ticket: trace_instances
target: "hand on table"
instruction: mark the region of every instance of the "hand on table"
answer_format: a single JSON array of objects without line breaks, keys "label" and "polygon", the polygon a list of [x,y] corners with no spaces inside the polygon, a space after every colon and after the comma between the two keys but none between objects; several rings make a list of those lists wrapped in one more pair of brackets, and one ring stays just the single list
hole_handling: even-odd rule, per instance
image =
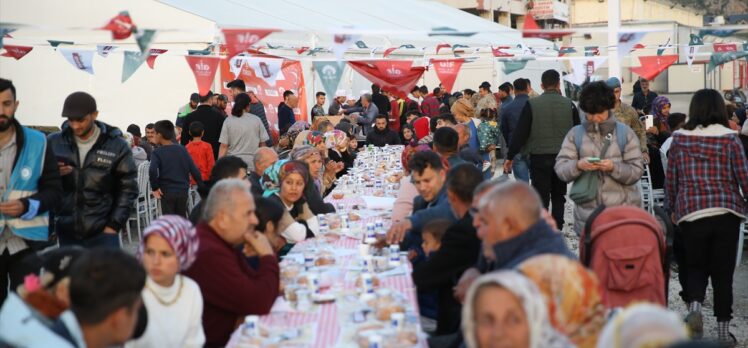
[{"label": "hand on table", "polygon": [[404,220],[396,223],[391,226],[387,233],[387,244],[397,244],[401,242],[404,238],[406,232],[412,228],[412,224],[409,219],[404,219]]}]

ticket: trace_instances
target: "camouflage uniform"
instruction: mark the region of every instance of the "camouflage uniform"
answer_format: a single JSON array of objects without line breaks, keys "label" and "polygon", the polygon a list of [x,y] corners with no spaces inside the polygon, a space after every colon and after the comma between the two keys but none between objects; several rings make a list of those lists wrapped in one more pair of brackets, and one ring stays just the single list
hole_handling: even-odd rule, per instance
[{"label": "camouflage uniform", "polygon": [[640,142],[640,147],[642,152],[646,152],[649,150],[647,148],[646,131],[640,120],[637,111],[632,107],[628,105],[621,102],[620,104],[613,109],[616,119],[620,122],[627,125],[634,131],[638,138]]}]

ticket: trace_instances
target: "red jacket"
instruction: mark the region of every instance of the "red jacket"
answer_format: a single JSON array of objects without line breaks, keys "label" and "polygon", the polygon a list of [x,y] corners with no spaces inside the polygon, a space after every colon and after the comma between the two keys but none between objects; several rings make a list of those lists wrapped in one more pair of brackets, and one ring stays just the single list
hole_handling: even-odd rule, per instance
[{"label": "red jacket", "polygon": [[431,118],[439,116],[440,112],[440,107],[441,103],[439,102],[437,98],[431,95],[425,97],[421,104],[421,111],[423,116],[427,116]]},{"label": "red jacket", "polygon": [[[201,140],[196,142],[194,140],[186,145],[186,149],[195,164],[200,171],[203,181],[209,180],[212,169],[215,163],[215,160],[213,156],[213,148],[210,144]],[[194,179],[191,179],[191,185],[195,184]]]},{"label": "red jacket", "polygon": [[208,224],[202,223],[196,227],[200,245],[197,258],[191,267],[183,273],[195,281],[200,286],[204,302],[203,323],[206,339],[206,347],[224,346],[229,340],[238,320],[249,314],[263,315],[269,312],[279,293],[279,268],[276,256],[264,256],[259,259],[259,266],[257,270],[251,269],[241,251],[223,240]]}]

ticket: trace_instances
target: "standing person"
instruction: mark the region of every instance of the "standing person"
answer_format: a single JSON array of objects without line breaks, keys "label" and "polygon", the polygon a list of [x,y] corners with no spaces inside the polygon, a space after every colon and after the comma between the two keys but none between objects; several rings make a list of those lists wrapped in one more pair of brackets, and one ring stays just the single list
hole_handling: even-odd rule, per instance
[{"label": "standing person", "polygon": [[391,108],[390,101],[388,97],[382,93],[380,86],[376,85],[377,84],[372,84],[371,88],[372,92],[372,101],[377,107],[379,114],[383,114],[386,115],[390,113]]},{"label": "standing person", "polygon": [[155,134],[155,130],[154,129],[155,125],[152,123],[148,123],[145,127],[146,141],[154,150],[157,146],[154,139]]},{"label": "standing person", "polygon": [[[532,87],[530,79],[525,78],[524,80],[526,81],[528,89],[528,94],[529,98],[534,98],[540,95],[536,92],[534,90]],[[515,94],[516,92],[516,87],[515,89]]]},{"label": "standing person", "polygon": [[148,324],[142,337],[126,344],[125,348],[165,346],[172,347],[202,347],[205,342],[205,336],[202,325],[203,301],[200,289],[196,282],[181,274],[194,263],[199,249],[199,243],[195,228],[188,220],[178,216],[162,216],[154,221],[144,231],[137,253],[147,273],[146,283],[141,295],[148,313]]},{"label": "standing person", "polygon": [[671,104],[668,98],[664,96],[658,96],[653,101],[651,107],[651,111],[654,117],[654,125],[646,130],[647,135],[649,155],[653,164],[649,168],[653,188],[660,189],[664,187],[665,175],[664,169],[660,166],[661,160],[660,149],[662,144],[671,136],[672,130],[670,129],[668,120],[670,113]]},{"label": "standing person", "polygon": [[[211,145],[201,140],[204,133],[204,129],[202,123],[197,121],[190,124],[190,134],[193,140],[185,147],[193,161],[201,173],[201,179],[205,182],[210,178],[210,174],[215,163],[215,159],[213,157],[212,149]],[[193,179],[190,184],[196,184]]]},{"label": "standing person", "polygon": [[324,105],[326,101],[326,95],[325,93],[320,91],[316,93],[316,103],[313,107],[311,111],[311,120],[314,121],[316,117],[321,117],[326,115]]},{"label": "standing person", "polygon": [[204,96],[200,96],[200,103],[195,111],[184,117],[181,133],[181,144],[186,146],[192,138],[189,134],[189,129],[192,122],[198,121],[202,123],[204,127],[204,134],[202,140],[209,143],[213,148],[214,158],[218,158],[219,145],[219,137],[225,119],[222,114],[218,113],[209,103],[211,97],[210,93]]},{"label": "standing person", "polygon": [[490,89],[491,85],[486,80],[480,84],[478,92],[480,97],[479,98],[474,109],[476,118],[480,117],[481,110],[486,109],[497,109],[498,107],[497,102]]},{"label": "standing person", "polygon": [[[255,212],[255,203],[245,180],[233,179],[224,179],[215,184],[211,190],[204,205],[203,220],[196,228],[200,246],[194,264],[182,274],[194,280],[200,287],[204,301],[202,321],[206,339],[205,347],[221,347],[226,345],[237,323],[237,319],[249,315],[263,315],[269,312],[279,293],[279,270],[278,261],[266,236],[254,230],[258,222]],[[241,250],[241,245],[259,256],[258,268],[254,270],[249,267]]]},{"label": "standing person", "polygon": [[149,178],[152,190],[155,198],[161,200],[161,207],[163,215],[171,215],[186,216],[187,210],[187,203],[191,176],[199,187],[203,185],[201,172],[196,166],[191,157],[185,148],[174,142],[174,126],[169,120],[162,120],[155,123],[156,137],[161,146],[154,152],[149,170]]},{"label": "standing person", "polygon": [[508,82],[504,82],[506,83],[501,84],[498,89],[498,96],[501,103],[501,105],[502,109],[504,105],[509,103],[513,101],[512,93],[513,87],[512,88],[512,83]]},{"label": "standing person", "polygon": [[265,130],[269,137],[269,138],[265,143],[267,147],[272,147],[274,143],[273,140],[274,134],[277,138],[277,133],[273,133],[270,128],[265,111],[265,107],[256,95],[255,93],[250,91],[246,93],[250,98],[250,108],[249,112],[254,115],[258,117],[261,121]]},{"label": "standing person", "polygon": [[385,114],[380,114],[375,117],[375,128],[371,132],[367,134],[366,141],[366,145],[373,145],[379,147],[387,145],[398,145],[401,143],[400,138],[397,133],[388,128],[388,118]]},{"label": "standing person", "polygon": [[153,148],[146,139],[144,142],[142,136],[139,126],[135,124],[131,124],[127,128],[128,133],[132,134],[133,138],[133,145],[142,148],[145,152],[147,156],[147,160],[149,160],[153,150]]},{"label": "standing person", "polygon": [[[559,178],[565,182],[574,182],[585,172],[594,172],[594,180],[598,181],[597,197],[587,202],[575,201],[574,216],[574,231],[580,235],[587,220],[594,210],[602,203],[607,207],[623,205],[641,206],[641,195],[637,184],[641,177],[644,169],[641,157],[641,149],[638,143],[636,134],[629,127],[618,127],[612,112],[616,98],[611,88],[603,80],[587,84],[580,94],[580,107],[585,113],[585,120],[582,124],[571,129],[566,136],[557,157],[554,169]],[[577,127],[581,127],[585,131],[580,144],[576,144]],[[624,148],[619,147],[621,137],[625,137]],[[625,134],[619,134],[619,130],[625,130]],[[599,161],[591,161],[595,157]]]},{"label": "standing person", "polygon": [[[514,86],[515,96],[512,102],[506,104],[502,104],[501,111],[501,116],[500,128],[506,144],[512,144],[513,135],[516,129],[525,106],[530,98],[528,94],[529,86],[524,78],[519,78],[514,81]],[[512,159],[512,165],[511,169],[516,179],[529,182],[530,176],[529,168],[530,164],[529,157],[526,153],[519,152]]]},{"label": "standing person", "polygon": [[[37,271],[32,264],[23,260],[28,256],[43,248],[49,237],[49,218],[48,213],[59,201],[62,195],[62,184],[52,147],[47,145],[47,140],[41,132],[22,126],[15,116],[19,103],[16,97],[16,89],[11,81],[0,78],[0,169],[0,235],[0,303],[4,302],[9,288],[14,291],[23,283],[24,276]],[[29,169],[28,175],[23,173]]]},{"label": "standing person", "polygon": [[184,127],[183,122],[185,117],[196,110],[200,102],[199,93],[191,93],[189,102],[183,106],[178,110],[176,122],[177,127]]},{"label": "standing person", "polygon": [[373,102],[372,95],[367,93],[361,96],[362,110],[356,120],[356,121],[363,129],[366,136],[372,131],[372,123],[374,123],[376,117],[380,114],[377,106]]},{"label": "standing person", "polygon": [[714,292],[714,314],[717,318],[718,340],[733,346],[738,343],[728,329],[732,316],[733,292],[732,288],[740,226],[746,215],[745,194],[748,190],[748,162],[737,134],[729,128],[723,98],[717,90],[703,89],[695,93],[690,104],[688,121],[682,129],[675,132],[668,154],[667,178],[665,187],[666,201],[674,223],[679,225],[685,253],[685,269],[680,269],[687,274],[687,285],[684,290],[689,309],[686,321],[694,337],[703,336],[703,323],[701,308],[710,278]]},{"label": "standing person", "polygon": [[280,132],[281,136],[285,135],[288,131],[288,130],[296,121],[293,109],[297,101],[297,100],[292,90],[286,90],[283,94],[284,101],[278,105],[278,125]]},{"label": "standing person", "polygon": [[650,81],[640,76],[639,80],[641,91],[635,93],[632,102],[632,107],[637,110],[640,115],[644,115],[644,111],[647,107],[652,105],[655,99],[658,95],[657,93],[650,91]]},{"label": "standing person", "polygon": [[269,138],[259,118],[249,112],[250,104],[250,97],[244,93],[236,96],[231,116],[224,122],[221,131],[219,141],[221,143],[219,153],[219,158],[229,154],[243,159],[247,164],[251,171],[254,167],[254,155],[258,148],[265,146],[265,143]]},{"label": "standing person", "polygon": [[216,96],[214,107],[218,113],[220,113],[224,118],[228,116],[226,110],[226,109],[228,105],[228,98],[225,94],[221,94]]},{"label": "standing person", "polygon": [[423,96],[423,100],[421,103],[420,109],[423,115],[431,118],[436,117],[440,115],[440,101],[434,95],[430,94],[426,86],[421,86],[419,90],[420,95]]},{"label": "standing person", "polygon": [[627,104],[622,103],[621,98],[622,89],[620,80],[616,77],[612,77],[607,80],[607,86],[613,89],[616,99],[616,103],[613,111],[615,116],[618,121],[629,126],[634,131],[638,138],[642,153],[643,159],[647,164],[649,161],[649,157],[647,145],[646,133],[643,125],[639,119],[639,115],[635,109]]},{"label": "standing person", "polygon": [[[521,150],[527,152],[530,157],[530,176],[532,185],[538,192],[546,209],[552,203],[552,214],[559,228],[563,228],[564,218],[564,208],[567,184],[559,179],[554,169],[556,157],[569,130],[580,123],[578,110],[571,100],[561,95],[560,88],[560,74],[554,70],[547,70],[542,75],[542,85],[544,92],[541,96],[528,100],[523,109],[517,127],[512,135],[512,142],[509,147],[508,158],[514,158]],[[509,173],[514,161],[508,159],[504,164],[504,172]]]},{"label": "standing person", "polygon": [[346,100],[346,95],[345,90],[336,90],[335,96],[330,105],[328,109],[328,114],[332,116],[339,115],[342,111],[343,107],[342,107]]},{"label": "standing person", "polygon": [[407,112],[416,111],[420,112],[420,98],[422,97],[420,93],[420,89],[418,86],[414,86],[407,97],[405,108],[406,108]]},{"label": "standing person", "polygon": [[50,135],[48,141],[54,152],[62,178],[63,198],[55,214],[55,227],[61,246],[75,244],[91,248],[98,246],[119,247],[119,239],[117,235],[129,218],[132,205],[138,194],[137,169],[131,151],[123,138],[120,130],[97,120],[98,114],[95,98],[84,92],[75,92],[68,96],[63,104],[62,116],[68,119],[61,131]]}]

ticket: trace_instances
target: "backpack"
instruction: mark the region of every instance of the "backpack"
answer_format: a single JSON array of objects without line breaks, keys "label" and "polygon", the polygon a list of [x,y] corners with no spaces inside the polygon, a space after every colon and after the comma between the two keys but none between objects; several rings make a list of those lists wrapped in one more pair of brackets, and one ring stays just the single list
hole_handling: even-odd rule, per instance
[{"label": "backpack", "polygon": [[607,208],[601,204],[590,216],[580,237],[580,261],[598,276],[602,289],[603,303],[609,308],[624,307],[631,303],[643,301],[655,303],[667,306],[667,278],[669,263],[668,257],[667,236],[657,219],[639,207],[629,206],[619,206]]},{"label": "backpack", "polygon": [[[617,121],[615,130],[617,143],[623,159],[624,150],[627,143],[627,131],[628,126],[622,123]],[[581,125],[574,126],[574,140],[578,153],[581,153],[583,138],[586,132],[582,123]]]}]

